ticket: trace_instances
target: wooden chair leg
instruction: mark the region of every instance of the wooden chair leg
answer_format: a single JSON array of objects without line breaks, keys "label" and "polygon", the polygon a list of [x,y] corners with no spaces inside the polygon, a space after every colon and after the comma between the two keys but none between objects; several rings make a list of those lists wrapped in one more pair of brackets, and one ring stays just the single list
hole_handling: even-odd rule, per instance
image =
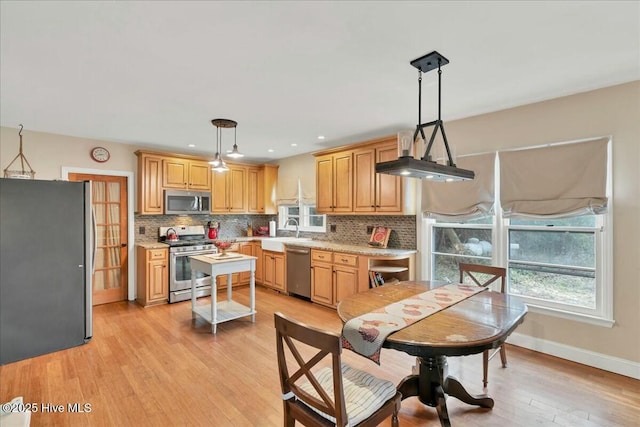
[{"label": "wooden chair leg", "polygon": [[504,346],[504,345],[500,347],[500,355],[503,368],[506,368],[507,364],[507,361],[506,350]]},{"label": "wooden chair leg", "polygon": [[489,352],[490,351],[486,350],[483,353],[483,385],[486,389],[487,386],[488,380],[488,368],[489,356]]},{"label": "wooden chair leg", "polygon": [[295,419],[292,415],[288,408],[288,406],[287,402],[284,402],[284,427],[294,427],[295,425]]}]

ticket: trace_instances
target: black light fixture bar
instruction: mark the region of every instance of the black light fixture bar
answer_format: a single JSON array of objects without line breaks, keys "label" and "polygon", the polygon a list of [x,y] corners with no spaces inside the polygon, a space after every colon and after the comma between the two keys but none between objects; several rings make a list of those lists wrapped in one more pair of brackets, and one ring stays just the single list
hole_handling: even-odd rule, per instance
[{"label": "black light fixture bar", "polygon": [[[441,66],[448,64],[449,60],[436,51],[434,51],[410,62],[410,64],[419,70],[418,85],[419,89],[418,104],[418,122],[413,137],[415,142],[419,134],[423,141],[427,140],[423,129],[434,126],[423,156],[420,160],[414,159],[411,155],[400,157],[396,160],[376,164],[376,173],[380,173],[421,178],[437,181],[448,181],[471,180],[476,176],[473,171],[457,168],[452,157],[441,117]],[[438,69],[438,119],[427,123],[421,123],[421,93],[422,73],[431,71],[431,70]],[[440,130],[447,155],[447,165],[441,165],[432,160],[430,152],[439,129]]]}]

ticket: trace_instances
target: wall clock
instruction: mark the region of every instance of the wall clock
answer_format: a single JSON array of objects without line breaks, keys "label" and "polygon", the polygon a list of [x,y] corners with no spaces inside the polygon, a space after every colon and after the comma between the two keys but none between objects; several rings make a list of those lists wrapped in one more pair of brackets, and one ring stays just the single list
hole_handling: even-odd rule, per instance
[{"label": "wall clock", "polygon": [[106,148],[102,147],[95,147],[90,151],[91,158],[95,161],[102,163],[108,161],[110,157],[110,153],[109,152]]}]

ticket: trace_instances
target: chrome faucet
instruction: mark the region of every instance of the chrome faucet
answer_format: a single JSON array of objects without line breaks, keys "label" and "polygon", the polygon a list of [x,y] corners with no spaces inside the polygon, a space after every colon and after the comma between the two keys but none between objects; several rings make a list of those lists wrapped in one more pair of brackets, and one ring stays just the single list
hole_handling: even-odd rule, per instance
[{"label": "chrome faucet", "polygon": [[295,225],[296,229],[296,238],[299,238],[299,222],[294,218],[288,218],[285,222],[284,226],[286,227],[289,223],[291,221],[293,221]]}]

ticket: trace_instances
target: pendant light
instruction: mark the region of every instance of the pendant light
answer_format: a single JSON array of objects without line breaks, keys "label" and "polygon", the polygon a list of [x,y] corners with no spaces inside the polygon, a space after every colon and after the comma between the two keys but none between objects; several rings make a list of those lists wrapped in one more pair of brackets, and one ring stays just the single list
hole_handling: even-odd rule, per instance
[{"label": "pendant light", "polygon": [[[238,122],[228,119],[214,119],[210,121],[216,128],[216,152],[213,160],[208,163],[213,166],[212,169],[217,172],[224,172],[229,170],[221,155],[222,151],[222,128],[236,128]],[[228,156],[233,157],[242,157],[242,154],[238,153],[235,141],[235,131],[234,133],[234,151],[240,156],[232,156],[233,152]]]},{"label": "pendant light", "polygon": [[[434,181],[461,181],[474,179],[475,175],[473,171],[457,168],[452,158],[441,117],[441,67],[449,63],[448,59],[436,51],[432,52],[410,62],[410,64],[419,70],[418,83],[419,92],[418,99],[418,123],[410,141],[406,137],[400,137],[398,142],[400,155],[397,160],[377,163],[375,169],[377,173],[405,176],[417,178],[423,178]],[[438,119],[427,123],[421,123],[421,92],[422,74],[438,68]],[[446,165],[439,164],[432,160],[431,151],[438,129],[441,134],[447,155]],[[426,142],[424,128],[433,126],[433,130],[422,159],[415,159],[412,154],[413,149],[412,145],[419,137]]]},{"label": "pendant light", "polygon": [[[24,156],[23,151],[22,134],[23,126],[21,123],[19,126],[19,152],[11,162],[4,170],[4,178],[31,179],[35,179],[35,171],[31,167],[26,157]],[[12,165],[20,158],[20,170],[11,170]],[[25,163],[27,164],[28,170],[25,169]]]}]

